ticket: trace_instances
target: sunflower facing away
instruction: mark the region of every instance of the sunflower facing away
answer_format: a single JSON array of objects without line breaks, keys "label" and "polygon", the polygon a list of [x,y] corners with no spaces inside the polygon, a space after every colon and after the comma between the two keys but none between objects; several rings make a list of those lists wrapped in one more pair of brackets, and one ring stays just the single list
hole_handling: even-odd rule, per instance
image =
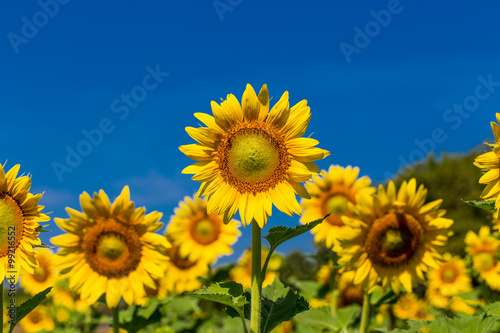
[{"label": "sunflower facing away", "polygon": [[[496,122],[491,122],[492,129],[496,142],[495,144],[491,144],[493,151],[478,156],[474,161],[474,165],[486,171],[488,171],[480,178],[479,183],[486,184],[486,186],[481,195],[481,199],[495,199],[495,207],[497,210],[494,215],[495,220],[499,218],[498,211],[500,207],[500,127]],[[500,113],[496,113],[497,122],[500,122]]]},{"label": "sunflower facing away", "polygon": [[232,93],[220,105],[213,101],[211,105],[214,117],[203,113],[194,113],[196,117],[208,127],[197,128],[187,127],[186,132],[199,143],[180,146],[179,149],[196,163],[184,169],[183,173],[195,175],[191,179],[202,182],[197,196],[207,196],[209,214],[215,211],[224,216],[224,222],[230,221],[238,209],[243,224],[247,225],[254,220],[263,228],[272,212],[272,204],[288,215],[301,214],[301,209],[295,195],[310,199],[309,193],[301,183],[309,180],[311,176],[318,173],[319,169],[313,162],[329,155],[328,151],[315,147],[319,142],[311,138],[303,138],[311,117],[310,110],[305,99],[289,109],[288,92],[284,93],[278,102],[269,111],[269,97],[267,86],[263,86],[258,96],[252,87],[248,84],[242,98],[242,105]]},{"label": "sunflower facing away", "polygon": [[311,196],[311,199],[303,199],[301,203],[304,211],[300,221],[306,223],[322,218],[329,213],[332,214],[311,231],[315,234],[315,241],[319,244],[324,244],[329,248],[333,247],[337,240],[337,236],[345,226],[341,218],[342,215],[353,216],[348,207],[348,203],[356,204],[358,195],[370,195],[375,192],[375,188],[369,186],[371,181],[367,176],[358,179],[359,168],[349,166],[345,168],[331,165],[328,171],[323,171],[321,176],[313,176],[313,181],[306,183],[306,187]]},{"label": "sunflower facing away", "polygon": [[334,249],[340,256],[339,263],[345,265],[344,271],[355,270],[354,283],[361,284],[363,289],[371,292],[379,283],[384,289],[390,285],[396,293],[400,293],[401,285],[408,292],[412,293],[412,286],[418,282],[424,280],[424,273],[431,268],[438,268],[438,262],[441,258],[437,248],[444,245],[448,236],[448,228],[453,224],[453,220],[444,218],[445,211],[438,208],[443,200],[435,200],[424,205],[427,191],[422,184],[417,188],[416,179],[412,179],[408,182],[403,182],[398,192],[392,180],[388,185],[386,190],[383,186],[379,186],[377,194],[373,196],[362,196],[356,206],[351,206],[354,217],[343,217],[343,222],[351,228],[343,230],[340,241],[341,244]]},{"label": "sunflower facing away", "polygon": [[500,240],[490,235],[490,229],[486,226],[482,226],[479,231],[478,235],[471,231],[467,233],[465,238],[466,250],[471,255],[473,268],[479,274],[480,280],[484,280],[489,286],[491,288],[500,292],[500,263],[497,257],[497,255],[500,249]]},{"label": "sunflower facing away", "polygon": [[35,253],[33,248],[42,244],[38,236],[40,227],[39,222],[44,222],[51,219],[41,212],[44,207],[37,204],[43,194],[38,194],[34,195],[29,192],[31,185],[31,180],[29,176],[22,176],[16,178],[19,171],[20,165],[15,165],[5,175],[4,166],[0,165],[0,236],[0,279],[3,280],[7,273],[15,276],[15,282],[17,283],[21,268],[33,274],[35,269],[38,265]]},{"label": "sunflower facing away", "polygon": [[52,243],[61,248],[56,257],[56,263],[64,278],[68,278],[70,288],[76,292],[81,293],[80,298],[95,303],[102,294],[106,292],[106,302],[109,308],[116,308],[122,296],[127,304],[143,304],[146,300],[145,286],[156,289],[154,279],[163,277],[164,267],[168,261],[166,250],[171,246],[165,237],[154,233],[163,225],[160,221],[162,214],[155,211],[145,216],[145,207],[135,209],[134,203],[130,201],[129,189],[127,185],[112,205],[103,190],[95,194],[93,199],[85,191],[80,197],[83,213],[70,208],[66,209],[70,217],[69,219],[55,219],[56,224],[68,233],[51,239]]},{"label": "sunflower facing away", "polygon": [[231,246],[241,234],[238,229],[239,223],[235,221],[231,221],[225,225],[223,222],[223,217],[214,213],[208,215],[206,199],[194,198],[185,197],[183,202],[180,202],[179,207],[175,209],[175,215],[172,216],[167,230],[167,236],[171,242],[179,247],[179,253],[181,257],[185,257],[192,261],[203,259],[212,262],[219,256],[233,253]]},{"label": "sunflower facing away", "polygon": [[44,248],[40,248],[35,251],[39,266],[34,269],[34,273],[32,274],[24,270],[21,271],[21,278],[20,283],[27,293],[31,295],[35,295],[49,287],[56,285],[56,280],[57,274],[54,266],[53,255],[51,251]]}]

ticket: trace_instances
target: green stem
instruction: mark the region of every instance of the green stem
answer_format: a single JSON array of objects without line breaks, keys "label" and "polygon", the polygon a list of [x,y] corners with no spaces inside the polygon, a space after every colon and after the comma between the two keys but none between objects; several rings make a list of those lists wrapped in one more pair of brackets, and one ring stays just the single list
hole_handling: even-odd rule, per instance
[{"label": "green stem", "polygon": [[2,314],[1,313],[0,324],[0,333],[3,333],[3,324],[4,326],[3,317],[3,313],[4,309],[3,300],[4,292],[3,283],[3,278],[5,278],[3,275],[2,280],[2,281],[0,284],[0,289],[1,293],[0,298],[0,307]]},{"label": "green stem", "polygon": [[113,323],[113,333],[119,333],[119,312],[118,307],[116,307],[111,309],[112,313]]},{"label": "green stem", "polygon": [[241,317],[244,331],[244,333],[249,333],[247,323],[245,318],[243,317]]},{"label": "green stem", "polygon": [[261,291],[262,287],[261,268],[261,229],[257,222],[254,219],[251,224],[252,224],[252,274],[251,297],[251,333],[260,333],[261,307]]},{"label": "green stem", "polygon": [[337,278],[338,280],[337,271],[338,271],[336,267],[337,263],[337,257],[336,253],[332,251],[331,255],[332,265],[332,269],[330,277],[331,294],[331,307],[332,313],[335,317],[337,310],[337,301],[339,293],[338,287],[338,283]]},{"label": "green stem", "polygon": [[370,325],[371,314],[370,303],[370,296],[366,291],[363,298],[362,316],[361,320],[360,333],[367,333]]}]

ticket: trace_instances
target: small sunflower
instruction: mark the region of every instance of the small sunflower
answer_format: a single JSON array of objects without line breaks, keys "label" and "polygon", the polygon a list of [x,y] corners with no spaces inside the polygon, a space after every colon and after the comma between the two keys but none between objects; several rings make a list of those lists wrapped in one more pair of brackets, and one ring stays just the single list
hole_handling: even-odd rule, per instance
[{"label": "small sunflower", "polygon": [[[478,156],[474,161],[474,165],[486,171],[487,171],[479,180],[479,184],[487,184],[481,195],[481,199],[495,199],[495,207],[497,210],[494,215],[495,219],[498,219],[498,208],[500,208],[500,131],[500,127],[496,122],[491,122],[492,129],[496,142],[495,144],[491,144],[492,151]],[[500,122],[500,113],[496,113],[497,122]]]},{"label": "small sunflower", "polygon": [[407,320],[413,318],[418,311],[420,306],[419,305],[419,300],[417,296],[413,293],[409,294],[405,293],[400,296],[398,300],[393,306],[393,311],[395,316],[400,319]]},{"label": "small sunflower", "polygon": [[319,244],[324,244],[329,248],[333,247],[337,240],[338,235],[345,226],[341,219],[342,215],[353,216],[348,206],[348,203],[357,204],[357,195],[370,195],[375,192],[375,188],[369,186],[371,182],[369,178],[365,176],[358,179],[359,168],[349,166],[345,168],[331,165],[328,171],[323,171],[321,176],[314,175],[312,182],[306,183],[306,187],[311,196],[311,199],[302,199],[301,205],[305,209],[300,221],[306,223],[322,218],[329,213],[332,213],[323,222],[312,230],[315,235],[315,241]]},{"label": "small sunflower", "polygon": [[70,208],[66,209],[71,218],[54,220],[67,234],[52,238],[52,243],[61,248],[56,257],[56,263],[62,274],[62,278],[67,278],[71,289],[79,294],[83,300],[95,303],[102,294],[106,292],[106,302],[109,308],[116,308],[122,296],[126,303],[142,305],[146,300],[145,286],[156,289],[154,279],[163,277],[164,272],[163,267],[169,261],[165,253],[170,244],[165,237],[154,233],[161,228],[161,213],[155,211],[145,216],[145,208],[136,208],[130,197],[129,189],[127,185],[112,205],[103,190],[95,194],[93,199],[85,191],[80,197],[83,213]]},{"label": "small sunflower", "polygon": [[431,270],[428,275],[429,283],[429,288],[437,288],[443,296],[451,296],[472,291],[472,283],[466,269],[466,265],[465,261],[456,256],[447,253],[443,255],[444,261],[440,264],[439,268]]},{"label": "small sunflower", "polygon": [[475,306],[479,305],[479,302],[474,300],[464,299],[456,295],[452,296],[445,296],[441,293],[439,288],[435,287],[429,287],[426,291],[426,297],[429,303],[434,307],[454,312],[454,313],[471,314],[477,313],[474,307]]},{"label": "small sunflower", "polygon": [[57,276],[54,264],[53,253],[49,250],[44,248],[40,248],[35,250],[36,255],[39,265],[38,267],[34,269],[34,273],[32,274],[24,270],[21,271],[21,278],[20,283],[27,293],[31,295],[35,295],[40,292],[47,288],[55,285]]},{"label": "small sunflower", "polygon": [[[239,283],[242,284],[244,289],[248,289],[251,287],[252,275],[252,256],[250,250],[246,250],[242,255],[238,261],[238,264],[230,270],[230,279]],[[282,258],[278,254],[273,253],[269,262],[264,280],[262,286],[263,288],[270,284],[274,281],[275,277],[279,279],[278,272],[282,266],[283,262]],[[262,267],[264,264],[264,260],[267,256],[270,251],[266,248],[262,248],[261,251],[262,263]]]},{"label": "small sunflower", "polygon": [[39,305],[28,314],[20,321],[20,325],[24,332],[29,333],[37,333],[43,331],[49,331],[54,330],[55,326],[54,322],[50,316],[48,308],[42,305]]},{"label": "small sunflower", "polygon": [[412,286],[425,279],[424,274],[430,268],[438,268],[438,262],[441,258],[437,248],[445,244],[448,234],[448,229],[454,221],[442,217],[446,211],[438,209],[443,200],[438,200],[425,204],[427,191],[422,184],[417,188],[416,179],[412,179],[408,182],[403,182],[398,192],[392,180],[388,185],[386,190],[383,186],[379,186],[378,193],[373,196],[362,196],[356,206],[351,206],[354,217],[343,217],[344,223],[350,227],[342,232],[340,244],[333,249],[340,254],[339,264],[345,265],[343,271],[355,271],[354,284],[361,284],[363,289],[371,292],[379,284],[384,288],[391,286],[396,293],[400,292],[402,285],[407,292],[412,292]]},{"label": "small sunflower", "polygon": [[479,273],[480,279],[485,281],[492,289],[500,291],[500,262],[498,261],[497,254],[500,249],[500,240],[490,235],[490,229],[486,226],[482,226],[479,231],[478,235],[471,231],[467,233],[465,238],[466,250],[470,255],[472,259],[473,269]]},{"label": "small sunflower", "polygon": [[[179,246],[174,244],[167,252],[170,259],[170,262],[166,265],[164,277],[159,281],[158,298],[162,299],[171,294],[180,294],[184,292],[190,292],[200,288],[202,284],[199,279],[207,276],[209,272],[209,262],[206,260],[201,258],[193,261],[184,256],[181,255]],[[172,243],[176,242],[168,238]]]},{"label": "small sunflower", "polygon": [[316,281],[321,285],[329,285],[332,281],[332,274],[334,274],[333,265],[333,263],[330,259],[327,263],[320,266],[316,274]]},{"label": "small sunflower", "polygon": [[355,274],[354,270],[341,274],[338,280],[338,299],[337,303],[339,308],[345,307],[349,305],[355,304],[362,305],[363,299],[364,294],[360,287],[352,283]]},{"label": "small sunflower", "polygon": [[167,231],[168,237],[174,245],[178,245],[180,256],[185,257],[192,261],[196,261],[202,258],[210,262],[215,260],[218,256],[231,254],[233,252],[231,246],[241,234],[238,229],[239,223],[235,221],[231,221],[226,224],[223,221],[223,217],[214,213],[208,215],[206,199],[194,198],[185,197],[184,202],[180,202],[179,207],[175,209],[175,214],[171,219]]},{"label": "small sunflower", "polygon": [[269,93],[265,84],[257,97],[253,87],[248,84],[242,98],[242,105],[232,93],[220,105],[213,101],[211,105],[214,117],[203,113],[195,113],[195,117],[207,126],[198,128],[186,127],[188,134],[199,143],[181,146],[178,148],[190,158],[198,162],[184,169],[182,173],[195,174],[191,179],[202,182],[197,196],[207,196],[209,214],[215,211],[224,216],[224,222],[230,221],[238,209],[243,224],[247,225],[254,220],[263,228],[272,212],[272,203],[281,211],[291,216],[295,213],[301,215],[302,211],[295,195],[310,199],[309,193],[301,183],[309,180],[311,176],[318,173],[319,169],[313,162],[330,155],[328,151],[315,147],[319,142],[311,138],[303,138],[310,120],[310,110],[305,99],[289,109],[288,92],[285,92],[273,108],[269,111]]},{"label": "small sunflower", "polygon": [[42,244],[38,237],[40,228],[39,222],[44,222],[51,219],[41,212],[44,207],[37,204],[43,194],[38,194],[34,195],[29,192],[31,185],[31,178],[28,176],[21,176],[16,178],[19,171],[20,165],[15,165],[5,175],[4,166],[0,165],[0,236],[0,277],[0,281],[4,279],[8,271],[8,277],[14,276],[15,283],[17,283],[21,268],[32,274],[38,265],[37,259],[33,248]]}]

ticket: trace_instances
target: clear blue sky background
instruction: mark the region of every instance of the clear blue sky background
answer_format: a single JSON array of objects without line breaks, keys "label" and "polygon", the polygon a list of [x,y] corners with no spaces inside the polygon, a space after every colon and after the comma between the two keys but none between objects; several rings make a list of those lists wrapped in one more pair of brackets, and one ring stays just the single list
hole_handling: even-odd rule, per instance
[{"label": "clear blue sky background", "polygon": [[[62,1],[56,9],[52,2],[6,0],[0,13],[0,162],[8,160],[7,169],[20,162],[22,172],[32,174],[34,192],[45,192],[42,202],[53,217],[66,217],[64,206],[79,208],[78,196],[82,191],[93,192],[103,188],[113,200],[125,185],[130,185],[132,198],[138,205],[163,212],[166,223],[179,200],[197,190],[198,184],[180,171],[192,162],[177,149],[179,145],[195,142],[184,131],[185,126],[198,126],[193,112],[211,112],[210,102],[232,93],[240,98],[248,82],[258,90],[266,82],[275,103],[285,90],[289,91],[292,105],[305,98],[311,107],[312,117],[308,132],[321,142],[320,147],[331,150],[331,156],[318,163],[322,169],[332,164],[355,165],[377,182],[382,182],[407,162],[420,158],[429,151],[465,152],[492,135],[489,124],[500,110],[500,84],[485,86],[478,77],[500,83],[499,3],[493,1],[467,2],[403,0],[398,4],[393,1],[284,1],[278,2],[238,0],[202,1]],[[87,155],[69,166],[66,161],[68,149],[84,148],[85,132],[98,128],[107,121],[108,130]],[[141,92],[147,66],[170,74],[142,99]],[[312,235],[306,235],[280,248],[283,253],[298,248],[310,253],[313,248]],[[287,217],[276,210],[268,224],[296,225],[298,218]],[[249,244],[251,231],[247,228],[235,248],[236,258]],[[120,98],[132,92],[142,101],[127,110]],[[54,172],[54,162],[70,167],[72,172]],[[472,111],[453,112],[453,104],[464,104]],[[51,221],[52,236],[61,232]],[[43,7],[52,14],[43,14]],[[422,149],[416,142],[425,142]]]}]

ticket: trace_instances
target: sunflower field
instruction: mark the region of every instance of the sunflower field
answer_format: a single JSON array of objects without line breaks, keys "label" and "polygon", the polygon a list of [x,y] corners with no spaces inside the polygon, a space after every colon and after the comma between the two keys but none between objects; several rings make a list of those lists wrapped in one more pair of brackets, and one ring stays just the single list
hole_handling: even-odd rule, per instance
[{"label": "sunflower field", "polygon": [[[181,172],[190,176],[198,188],[197,194],[186,193],[173,212],[147,211],[146,207],[136,207],[128,185],[112,201],[103,189],[91,195],[85,191],[79,196],[80,207],[66,207],[67,216],[52,216],[39,202],[43,194],[31,194],[31,176],[20,174],[20,165],[0,165],[0,273],[3,289],[1,300],[3,332],[114,332],[168,333],[173,332],[305,332],[500,332],[500,124],[500,112],[491,124],[495,140],[469,156],[428,158],[383,184],[376,185],[354,165],[333,165],[322,171],[314,162],[329,158],[330,152],[322,148],[319,141],[305,135],[311,118],[311,111],[306,99],[290,106],[288,91],[272,104],[266,84],[257,92],[248,84],[240,100],[230,93],[221,103],[211,101],[211,113],[194,113],[200,127],[186,127],[187,134],[195,141],[179,147],[180,152],[194,161]],[[280,244],[296,241],[300,235],[308,235],[316,245],[316,254],[280,253]],[[218,260],[233,253],[235,244],[244,233],[251,234],[251,245],[236,262],[219,264]],[[273,207],[297,223],[295,227],[274,224],[272,216]],[[54,233],[50,244],[43,244],[38,236],[45,232]],[[56,233],[46,229],[51,218],[60,230]],[[264,236],[262,228],[271,226]],[[166,233],[158,232],[166,224]]]}]

